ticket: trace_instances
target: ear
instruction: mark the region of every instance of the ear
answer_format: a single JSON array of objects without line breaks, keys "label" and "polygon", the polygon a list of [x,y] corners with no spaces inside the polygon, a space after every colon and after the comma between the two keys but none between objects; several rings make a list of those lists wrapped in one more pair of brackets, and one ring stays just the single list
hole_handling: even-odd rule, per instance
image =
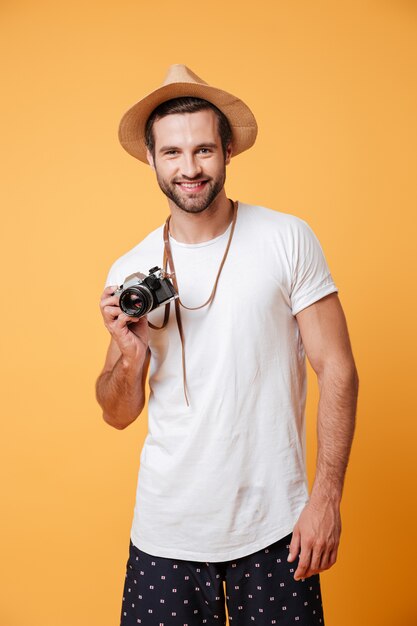
[{"label": "ear", "polygon": [[226,146],[225,163],[227,166],[230,162],[232,155],[232,144],[230,143]]},{"label": "ear", "polygon": [[155,169],[154,160],[152,155],[148,148],[146,154],[147,159],[150,166],[154,171]]}]

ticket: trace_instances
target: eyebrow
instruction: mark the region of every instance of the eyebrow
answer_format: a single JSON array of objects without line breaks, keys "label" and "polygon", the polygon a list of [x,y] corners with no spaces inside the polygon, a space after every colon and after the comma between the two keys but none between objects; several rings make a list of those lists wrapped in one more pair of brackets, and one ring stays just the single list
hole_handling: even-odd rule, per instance
[{"label": "eyebrow", "polygon": [[[203,142],[194,147],[197,148],[216,148],[217,144],[213,142]],[[177,150],[180,148],[177,146],[171,145],[173,146],[162,146],[159,150],[159,152],[162,152],[172,150]]]}]

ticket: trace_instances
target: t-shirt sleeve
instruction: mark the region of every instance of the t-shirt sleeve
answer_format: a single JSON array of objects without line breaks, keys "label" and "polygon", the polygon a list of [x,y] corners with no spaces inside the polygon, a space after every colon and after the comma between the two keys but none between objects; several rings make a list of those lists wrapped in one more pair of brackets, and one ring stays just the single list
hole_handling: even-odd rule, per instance
[{"label": "t-shirt sleeve", "polygon": [[316,236],[308,224],[302,219],[297,220],[298,226],[294,238],[294,245],[292,269],[291,297],[291,306],[293,315],[295,315],[303,309],[329,294],[338,291],[330,272],[321,246]]}]

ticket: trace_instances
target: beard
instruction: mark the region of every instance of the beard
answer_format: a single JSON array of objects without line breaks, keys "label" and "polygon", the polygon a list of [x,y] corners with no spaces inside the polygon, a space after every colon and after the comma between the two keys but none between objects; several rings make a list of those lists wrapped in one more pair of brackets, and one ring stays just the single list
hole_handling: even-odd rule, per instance
[{"label": "beard", "polygon": [[221,190],[223,189],[226,177],[226,171],[224,166],[222,174],[216,179],[204,177],[200,175],[194,179],[189,179],[185,177],[181,177],[181,182],[193,182],[197,180],[205,180],[205,186],[203,191],[194,194],[189,192],[183,192],[178,184],[179,180],[174,179],[170,182],[160,176],[157,168],[155,168],[157,181],[162,192],[180,208],[186,212],[195,214],[205,211],[213,202]]}]

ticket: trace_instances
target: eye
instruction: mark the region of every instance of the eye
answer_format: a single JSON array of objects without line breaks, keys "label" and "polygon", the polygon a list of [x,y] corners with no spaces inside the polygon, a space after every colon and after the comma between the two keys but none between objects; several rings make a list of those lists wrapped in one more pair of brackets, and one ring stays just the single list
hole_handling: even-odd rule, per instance
[{"label": "eye", "polygon": [[208,154],[212,151],[208,148],[204,147],[202,148],[200,148],[198,152],[202,154]]}]

